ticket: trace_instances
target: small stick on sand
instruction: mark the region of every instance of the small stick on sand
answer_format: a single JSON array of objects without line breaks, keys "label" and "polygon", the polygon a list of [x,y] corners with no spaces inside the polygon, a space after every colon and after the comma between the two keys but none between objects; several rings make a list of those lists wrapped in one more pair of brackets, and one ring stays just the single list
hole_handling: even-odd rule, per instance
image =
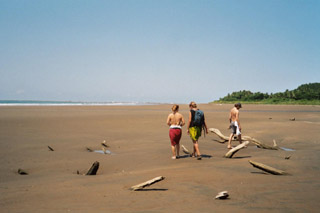
[{"label": "small stick on sand", "polygon": [[261,163],[256,162],[249,160],[249,163],[255,167],[259,169],[274,175],[287,175],[289,174],[281,170],[273,168],[273,167],[268,166]]},{"label": "small stick on sand", "polygon": [[88,171],[86,175],[96,175],[97,172],[99,168],[99,162],[97,161],[96,160]]},{"label": "small stick on sand", "polygon": [[147,186],[149,186],[166,178],[162,176],[158,176],[160,177],[157,177],[142,183],[131,187],[130,189],[134,191],[140,190]]},{"label": "small stick on sand", "polygon": [[250,141],[246,141],[233,148],[229,151],[226,153],[224,157],[228,158],[232,158],[234,154],[240,150],[241,149],[247,146],[248,146],[249,142]]},{"label": "small stick on sand", "polygon": [[48,146],[48,147],[50,151],[54,151],[54,149],[52,147]]},{"label": "small stick on sand", "polygon": [[101,144],[103,146],[107,148],[109,147],[106,143],[105,139]]},{"label": "small stick on sand", "polygon": [[19,168],[18,170],[18,174],[23,175],[28,175],[28,173],[24,170]]},{"label": "small stick on sand", "polygon": [[186,154],[190,154],[190,153],[186,147],[183,146],[185,145],[181,145],[182,148],[184,153]]},{"label": "small stick on sand", "polygon": [[87,151],[92,152],[94,151],[90,148],[86,147]]}]

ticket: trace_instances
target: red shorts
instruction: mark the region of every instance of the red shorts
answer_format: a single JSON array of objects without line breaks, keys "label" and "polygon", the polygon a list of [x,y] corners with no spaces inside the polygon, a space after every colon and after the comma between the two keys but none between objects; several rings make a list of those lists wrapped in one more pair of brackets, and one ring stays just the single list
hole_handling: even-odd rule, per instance
[{"label": "red shorts", "polygon": [[178,144],[179,144],[181,138],[182,132],[183,131],[179,128],[171,128],[169,131],[169,136],[171,141],[171,145],[174,146]]}]

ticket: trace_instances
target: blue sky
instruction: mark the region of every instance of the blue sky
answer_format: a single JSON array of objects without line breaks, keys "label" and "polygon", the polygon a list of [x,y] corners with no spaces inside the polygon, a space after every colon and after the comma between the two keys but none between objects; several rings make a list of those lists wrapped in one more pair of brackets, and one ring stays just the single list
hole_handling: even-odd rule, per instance
[{"label": "blue sky", "polygon": [[12,100],[115,101],[166,102],[187,103],[192,100],[203,103],[218,99],[234,91],[247,90],[254,92],[280,92],[293,89],[304,83],[320,82],[320,0],[314,0],[137,0],[117,0],[109,1],[85,0],[0,0],[0,100]]}]

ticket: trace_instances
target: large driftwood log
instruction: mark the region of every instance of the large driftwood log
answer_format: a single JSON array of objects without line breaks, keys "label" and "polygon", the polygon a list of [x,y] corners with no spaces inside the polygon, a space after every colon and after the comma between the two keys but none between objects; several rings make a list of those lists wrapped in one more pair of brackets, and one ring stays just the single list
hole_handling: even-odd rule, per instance
[{"label": "large driftwood log", "polygon": [[229,139],[230,138],[222,134],[220,130],[215,128],[209,128],[209,131],[215,134],[221,139],[225,141],[228,141]]},{"label": "large driftwood log", "polygon": [[86,175],[96,175],[97,172],[99,168],[99,162],[97,161],[96,160],[88,171]]},{"label": "large driftwood log", "polygon": [[166,178],[162,176],[158,176],[160,177],[157,177],[142,183],[131,187],[130,189],[134,191],[140,190],[147,186],[149,186]]},{"label": "large driftwood log", "polygon": [[274,140],[274,146],[272,146],[265,144],[258,140],[249,136],[243,136],[243,138],[242,136],[243,140],[247,140],[253,143],[259,148],[274,150],[278,150],[279,149]]},{"label": "large driftwood log", "polygon": [[229,151],[226,153],[224,157],[228,158],[232,158],[234,154],[240,150],[241,149],[247,146],[248,146],[249,142],[250,141],[246,141],[233,148]]},{"label": "large driftwood log", "polygon": [[[242,140],[245,141],[249,141],[255,144],[256,146],[260,148],[273,150],[277,150],[279,149],[277,145],[272,146],[265,144],[258,140],[249,136],[242,136]],[[228,141],[229,139],[227,136],[223,135],[219,129],[214,128],[210,128],[209,131],[215,134],[221,139],[225,141]],[[231,140],[235,140],[234,138]]]},{"label": "large driftwood log", "polygon": [[277,169],[274,168],[263,164],[261,163],[256,162],[249,160],[249,163],[253,166],[259,169],[274,175],[285,175],[289,174],[284,171]]}]

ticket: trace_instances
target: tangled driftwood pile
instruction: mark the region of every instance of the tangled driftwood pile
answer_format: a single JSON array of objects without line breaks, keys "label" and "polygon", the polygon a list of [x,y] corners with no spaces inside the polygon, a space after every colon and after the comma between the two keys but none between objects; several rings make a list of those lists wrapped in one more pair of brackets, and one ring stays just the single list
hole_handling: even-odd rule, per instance
[{"label": "tangled driftwood pile", "polygon": [[[243,143],[230,150],[230,151],[226,153],[224,157],[228,158],[232,158],[233,155],[241,149],[245,147],[250,143],[254,144],[259,148],[267,149],[272,150],[279,150],[279,148],[277,145],[275,140],[273,140],[273,146],[268,145],[256,139],[249,136],[242,136],[242,139]],[[253,161],[250,160],[249,163],[256,168],[257,168],[264,171],[274,175],[288,175],[288,173],[284,171],[268,166],[264,164]],[[215,128],[210,128],[209,131],[215,134],[221,139],[219,142],[224,143],[228,141],[229,139],[230,138],[222,134],[220,130]],[[288,159],[292,156],[289,156],[284,159]],[[232,140],[235,141],[234,137]]]}]

